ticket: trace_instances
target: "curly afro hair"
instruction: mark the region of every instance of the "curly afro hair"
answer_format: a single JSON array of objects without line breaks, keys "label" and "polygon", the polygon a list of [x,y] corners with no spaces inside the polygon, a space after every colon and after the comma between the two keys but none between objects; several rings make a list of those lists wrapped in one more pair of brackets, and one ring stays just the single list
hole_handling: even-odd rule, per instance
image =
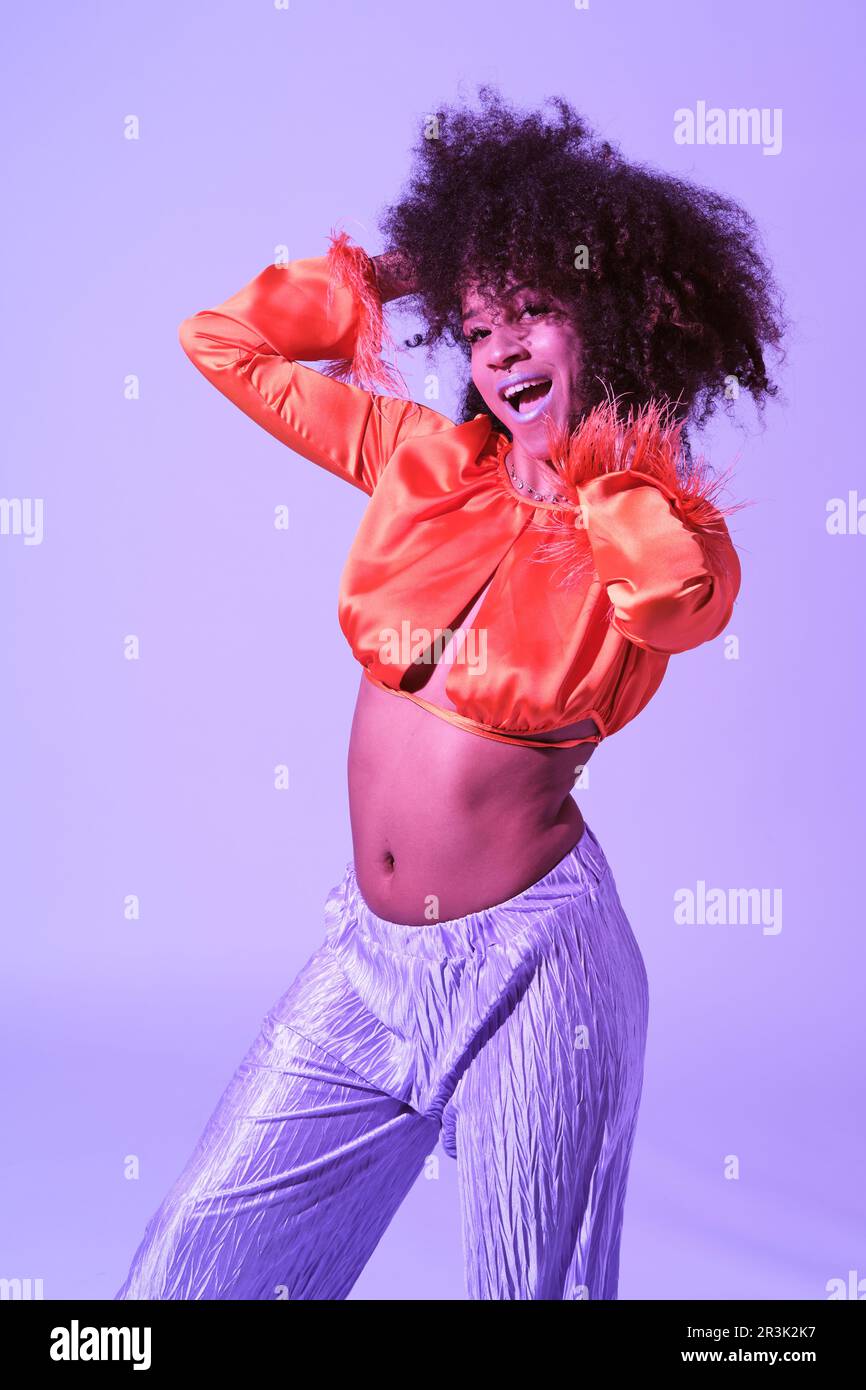
[{"label": "curly afro hair", "polygon": [[[410,345],[454,343],[468,360],[472,352],[462,333],[461,293],[471,280],[499,293],[516,274],[571,306],[584,343],[583,413],[614,396],[625,409],[663,402],[675,417],[701,427],[721,400],[726,404],[744,389],[760,408],[779,388],[769,378],[763,354],[769,344],[779,350],[787,322],[753,219],[733,199],[626,159],[560,96],[547,99],[553,118],[540,111],[519,114],[487,83],[479,87],[481,112],[447,106],[422,125],[409,182],[399,200],[387,206],[378,224],[390,247],[405,254],[414,271],[415,304],[428,330]],[[512,436],[488,409],[468,375],[461,420],[486,412],[498,431]]]}]

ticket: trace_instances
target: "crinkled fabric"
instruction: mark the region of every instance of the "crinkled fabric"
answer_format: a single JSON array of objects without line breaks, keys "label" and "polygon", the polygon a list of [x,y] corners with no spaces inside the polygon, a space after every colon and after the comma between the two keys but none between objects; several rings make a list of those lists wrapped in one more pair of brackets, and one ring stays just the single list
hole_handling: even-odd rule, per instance
[{"label": "crinkled fabric", "polygon": [[184,1170],[149,1223],[117,1299],[344,1299],[438,1142],[457,1164],[467,1296],[471,1299],[616,1299],[626,1185],[641,1096],[648,1013],[647,977],[639,948],[600,845],[588,825],[575,848],[533,886],[492,908],[421,927],[394,923],[374,915],[360,894],[352,862],[326,900],[326,937],[272,1009],[221,1098]]}]

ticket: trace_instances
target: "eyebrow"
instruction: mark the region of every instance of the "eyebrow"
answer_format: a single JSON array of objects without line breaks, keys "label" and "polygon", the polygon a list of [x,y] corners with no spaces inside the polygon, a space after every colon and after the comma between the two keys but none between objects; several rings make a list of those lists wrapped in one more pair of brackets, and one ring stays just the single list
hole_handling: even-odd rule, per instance
[{"label": "eyebrow", "polygon": [[[525,281],[511,287],[504,295],[503,298],[510,299],[517,295],[522,289],[529,288],[533,288],[533,282],[529,281]],[[468,311],[462,312],[462,320],[464,321],[476,315],[484,312],[483,308],[474,308]]]}]

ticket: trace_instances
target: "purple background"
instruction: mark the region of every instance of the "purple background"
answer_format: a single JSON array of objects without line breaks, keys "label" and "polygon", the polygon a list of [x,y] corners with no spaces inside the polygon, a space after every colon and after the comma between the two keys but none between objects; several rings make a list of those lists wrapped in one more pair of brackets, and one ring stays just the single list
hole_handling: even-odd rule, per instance
[{"label": "purple background", "polygon": [[[121,1283],[147,1220],[177,1175],[264,1014],[322,939],[324,898],[351,856],[345,761],[359,671],[336,623],[338,578],[366,498],[288,451],[226,402],[190,365],[176,340],[179,321],[237,291],[287,244],[293,257],[323,254],[333,225],[377,253],[376,213],[402,186],[419,117],[491,80],[522,107],[561,91],[631,156],[730,191],[758,218],[794,317],[782,404],[770,404],[763,433],[747,397],[738,412],[746,433],[720,422],[700,443],[718,469],[738,460],[733,495],[757,501],[731,519],[744,585],[730,627],[740,655],[725,659],[725,637],[674,659],[652,705],[599,752],[579,801],[607,854],[647,963],[652,997],[645,1086],[624,1222],[621,1298],[827,1298],[827,1280],[865,1277],[862,981],[864,536],[827,534],[827,500],[866,488],[859,429],[863,322],[862,17],[856,3],[590,3],[420,4],[169,2],[22,8],[7,23],[4,125],[15,133],[6,156],[3,496],[44,498],[42,544],[0,535],[4,624],[2,1116],[0,1277],[42,1278],[44,1297],[109,1298]],[[419,1179],[356,1286],[353,1298],[464,1298],[455,1164],[439,1150],[439,1180]],[[698,103],[783,109],[783,150],[674,143],[674,110]],[[765,935],[760,923],[678,926],[673,894],[698,884],[782,891],[782,932]],[[442,411],[456,408],[453,361],[442,358]],[[398,362],[416,394],[426,366],[404,352]],[[126,894],[140,894],[141,920],[124,919]],[[272,789],[277,763],[290,766],[290,790]],[[140,660],[123,658],[127,633],[140,637]],[[140,1179],[124,1179],[125,1155],[139,1155]],[[272,526],[279,503],[292,512],[287,533]],[[123,398],[127,375],[139,377],[140,400]],[[123,138],[128,115],[140,118],[140,139]],[[725,1179],[726,1155],[738,1156],[739,1180]]]}]

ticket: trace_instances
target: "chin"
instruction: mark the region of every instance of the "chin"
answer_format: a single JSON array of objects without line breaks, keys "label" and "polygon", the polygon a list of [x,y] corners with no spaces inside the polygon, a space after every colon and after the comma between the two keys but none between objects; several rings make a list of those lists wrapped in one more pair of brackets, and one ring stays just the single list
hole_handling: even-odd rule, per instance
[{"label": "chin", "polygon": [[546,455],[549,451],[549,430],[551,426],[557,430],[563,427],[557,411],[549,416],[542,416],[522,426],[516,422],[509,426],[514,437],[529,451],[541,455]]}]

